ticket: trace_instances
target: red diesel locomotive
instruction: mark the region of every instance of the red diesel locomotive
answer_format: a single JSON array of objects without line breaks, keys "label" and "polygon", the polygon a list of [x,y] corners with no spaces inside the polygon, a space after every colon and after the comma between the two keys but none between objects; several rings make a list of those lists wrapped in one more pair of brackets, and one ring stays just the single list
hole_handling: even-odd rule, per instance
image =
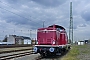
[{"label": "red diesel locomotive", "polygon": [[57,54],[61,55],[61,53],[62,53],[69,49],[70,47],[70,45],[68,43],[68,37],[64,27],[57,25],[53,25],[45,28],[39,28],[37,32],[37,40],[38,44],[36,46],[35,44],[34,51],[35,53],[39,53],[43,56],[50,55],[56,55],[54,54],[59,55]]}]

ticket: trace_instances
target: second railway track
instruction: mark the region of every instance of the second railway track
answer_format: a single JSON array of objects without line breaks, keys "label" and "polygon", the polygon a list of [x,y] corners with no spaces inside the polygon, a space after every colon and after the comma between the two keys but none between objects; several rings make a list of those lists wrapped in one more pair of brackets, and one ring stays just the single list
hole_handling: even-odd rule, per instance
[{"label": "second railway track", "polygon": [[23,57],[21,56],[31,55],[33,51],[32,48],[34,46],[29,46],[31,47],[24,47],[12,48],[4,48],[0,49],[0,60],[9,60],[14,58]]},{"label": "second railway track", "polygon": [[16,58],[28,55],[31,55],[33,53],[31,52],[24,52],[22,53],[12,54],[10,55],[2,56],[1,55],[0,60],[6,60]]}]

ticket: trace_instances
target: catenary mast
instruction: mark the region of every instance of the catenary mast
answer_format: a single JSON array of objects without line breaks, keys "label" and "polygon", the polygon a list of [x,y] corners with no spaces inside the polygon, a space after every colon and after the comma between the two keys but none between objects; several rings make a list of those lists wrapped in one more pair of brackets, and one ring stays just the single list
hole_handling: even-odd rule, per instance
[{"label": "catenary mast", "polygon": [[72,45],[73,43],[73,21],[72,10],[72,2],[70,2],[70,21],[69,32],[69,43],[71,39],[71,41]]}]

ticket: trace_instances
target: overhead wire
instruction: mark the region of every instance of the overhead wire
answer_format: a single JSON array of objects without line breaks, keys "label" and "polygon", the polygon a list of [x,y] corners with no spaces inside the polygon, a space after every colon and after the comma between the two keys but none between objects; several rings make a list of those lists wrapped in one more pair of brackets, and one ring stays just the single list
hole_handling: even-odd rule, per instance
[{"label": "overhead wire", "polygon": [[[33,22],[41,25],[41,24],[30,19],[20,15],[11,11],[4,8],[0,7],[2,9],[13,14],[25,19],[30,20],[28,21],[33,21]],[[2,2],[1,0],[0,2],[7,6],[7,4]],[[15,11],[16,9],[8,5],[8,7],[10,7],[14,9]],[[16,11],[21,12],[19,10]],[[30,17],[31,17],[31,16],[30,15]]]}]

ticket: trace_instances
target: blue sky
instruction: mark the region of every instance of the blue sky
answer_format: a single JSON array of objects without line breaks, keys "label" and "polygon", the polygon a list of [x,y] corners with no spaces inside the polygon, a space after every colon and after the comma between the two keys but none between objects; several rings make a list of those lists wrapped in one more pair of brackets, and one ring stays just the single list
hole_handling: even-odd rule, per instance
[{"label": "blue sky", "polygon": [[[10,35],[14,34],[19,35],[30,36],[30,29],[31,31],[32,38],[36,38],[36,30],[39,28],[43,27],[43,21],[45,21],[44,23],[45,27],[49,26],[50,25],[57,24],[62,26],[66,28],[67,34],[68,34],[69,27],[70,13],[69,15],[70,11],[69,12],[70,8],[70,1],[72,0],[0,0],[0,40],[2,40],[3,39],[5,35]],[[72,1],[73,7],[73,14],[74,30],[74,40],[81,40],[90,39],[90,6],[89,8],[90,4],[89,5],[90,1],[88,0],[74,0]]]}]

